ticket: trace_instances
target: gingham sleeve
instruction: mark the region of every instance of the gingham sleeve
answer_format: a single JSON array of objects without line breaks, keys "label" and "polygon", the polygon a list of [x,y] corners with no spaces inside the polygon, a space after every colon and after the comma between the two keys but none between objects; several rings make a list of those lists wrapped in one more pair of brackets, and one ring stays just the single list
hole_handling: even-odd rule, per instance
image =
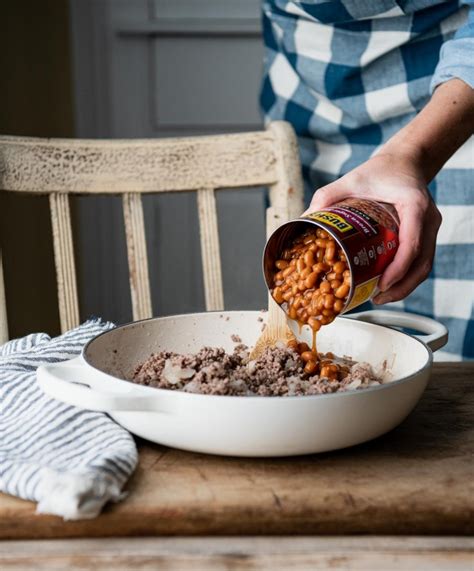
[{"label": "gingham sleeve", "polygon": [[471,87],[474,88],[474,0],[468,1],[469,7],[469,14],[466,23],[460,27],[452,39],[445,42],[442,46],[440,53],[440,59],[433,76],[430,86],[431,94],[437,86],[451,79],[456,78],[461,79]]}]

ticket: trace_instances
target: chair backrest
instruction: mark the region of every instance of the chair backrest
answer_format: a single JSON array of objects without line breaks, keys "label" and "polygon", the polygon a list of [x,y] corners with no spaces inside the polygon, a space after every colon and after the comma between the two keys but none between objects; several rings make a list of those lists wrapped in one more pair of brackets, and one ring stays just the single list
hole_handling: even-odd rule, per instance
[{"label": "chair backrest", "polygon": [[[90,140],[29,138],[0,136],[0,190],[49,195],[58,290],[61,330],[65,331],[79,324],[79,311],[69,199],[70,194],[122,194],[133,316],[134,320],[152,317],[152,312],[143,211],[141,193],[197,191],[200,235],[206,310],[221,310],[224,306],[215,191],[220,188],[240,188],[262,186],[269,187],[270,205],[267,214],[267,234],[284,221],[301,213],[303,206],[303,187],[296,139],[290,124],[283,122],[273,122],[265,131],[223,135],[173,139]],[[0,252],[0,342],[7,339],[7,319]]]}]

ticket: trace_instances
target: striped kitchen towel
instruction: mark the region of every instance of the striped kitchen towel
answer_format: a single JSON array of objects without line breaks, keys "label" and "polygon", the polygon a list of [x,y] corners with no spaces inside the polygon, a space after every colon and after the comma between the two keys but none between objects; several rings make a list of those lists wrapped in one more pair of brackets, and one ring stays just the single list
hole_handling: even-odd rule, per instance
[{"label": "striped kitchen towel", "polygon": [[26,499],[38,502],[37,512],[59,515],[68,520],[93,518],[98,515],[107,501],[118,501],[125,496],[121,489],[137,465],[137,450],[132,436],[104,413],[82,410],[55,400],[43,393],[36,381],[36,368],[42,364],[63,361],[77,356],[86,342],[103,331],[112,328],[113,324],[95,320],[91,320],[54,339],[43,333],[29,335],[0,346],[0,491]]}]

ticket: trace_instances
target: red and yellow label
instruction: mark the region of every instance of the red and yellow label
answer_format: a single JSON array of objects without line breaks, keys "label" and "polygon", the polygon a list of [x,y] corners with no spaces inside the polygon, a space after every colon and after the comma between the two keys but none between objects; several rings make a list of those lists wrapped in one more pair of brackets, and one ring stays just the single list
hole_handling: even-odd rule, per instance
[{"label": "red and yellow label", "polygon": [[377,286],[380,276],[377,276],[363,283],[357,285],[354,289],[353,294],[348,305],[344,310],[346,312],[360,305],[369,300],[372,296]]},{"label": "red and yellow label", "polygon": [[353,226],[348,223],[345,219],[338,215],[334,213],[326,211],[321,211],[308,214],[307,217],[324,223],[337,229],[338,231],[343,233],[348,231],[353,230]]}]

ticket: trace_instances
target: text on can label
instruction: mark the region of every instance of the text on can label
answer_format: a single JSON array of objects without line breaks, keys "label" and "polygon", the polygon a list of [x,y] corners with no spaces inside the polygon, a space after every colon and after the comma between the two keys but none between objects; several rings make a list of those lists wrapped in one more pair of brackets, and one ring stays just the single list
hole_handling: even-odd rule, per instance
[{"label": "text on can label", "polygon": [[323,212],[316,212],[308,215],[310,218],[324,222],[329,225],[336,228],[341,232],[346,232],[352,230],[353,226],[349,224],[340,216],[335,214]]}]

